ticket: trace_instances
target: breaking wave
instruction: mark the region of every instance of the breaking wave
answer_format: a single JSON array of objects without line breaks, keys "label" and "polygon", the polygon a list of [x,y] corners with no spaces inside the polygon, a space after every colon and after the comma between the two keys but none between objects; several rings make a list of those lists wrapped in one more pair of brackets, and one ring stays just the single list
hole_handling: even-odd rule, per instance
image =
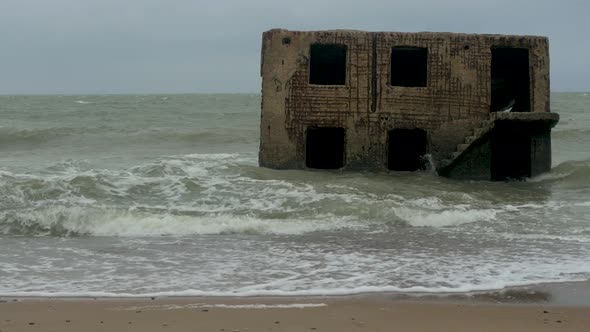
[{"label": "breaking wave", "polygon": [[543,182],[547,181],[552,182],[565,182],[577,184],[585,184],[590,185],[590,160],[583,160],[581,161],[570,161],[564,162],[556,166],[549,172],[528,180],[530,182]]},{"label": "breaking wave", "polygon": [[264,234],[293,235],[325,230],[333,230],[353,226],[345,220],[328,215],[316,220],[262,219],[249,216],[229,215],[221,214],[217,215],[199,216],[176,215],[165,213],[157,214],[77,207],[62,207],[16,212],[6,212],[0,213],[0,232],[14,234],[27,235],[78,236],[82,235],[103,236],[129,236],[136,237],[201,235],[224,234]]},{"label": "breaking wave", "polygon": [[443,227],[456,226],[464,224],[482,221],[491,221],[495,219],[499,210],[489,209],[483,209],[481,210],[464,207],[460,207],[452,210],[436,211],[418,211],[403,207],[396,209],[396,215],[410,225],[416,227]]},{"label": "breaking wave", "polygon": [[16,174],[0,170],[0,234],[68,236],[145,236],[242,233],[247,234],[295,234],[342,229],[365,230],[372,228],[407,227],[458,227],[466,224],[493,221],[500,211],[490,202],[477,202],[461,193],[447,193],[451,200],[447,201],[435,196],[415,197],[388,193],[376,194],[345,184],[348,179],[337,174],[312,171],[309,178],[291,178],[292,173],[261,169],[255,166],[255,159],[237,154],[194,154],[182,156],[173,156],[125,170],[93,169],[84,161],[69,161],[53,165],[40,174]]},{"label": "breaking wave", "polygon": [[[236,234],[264,234],[293,235],[334,230],[378,231],[398,227],[441,228],[464,227],[471,225],[484,225],[508,218],[516,211],[533,214],[540,209],[561,209],[569,205],[558,202],[544,202],[515,204],[511,202],[502,203],[482,197],[474,197],[447,187],[440,187],[446,193],[436,195],[437,185],[445,185],[431,181],[435,196],[421,196],[421,183],[404,182],[391,186],[392,190],[406,189],[395,194],[388,191],[376,193],[370,189],[384,180],[378,176],[374,179],[363,175],[322,172],[306,172],[304,177],[299,171],[281,172],[259,168],[251,155],[229,154],[193,154],[167,157],[127,169],[94,169],[83,161],[67,161],[52,166],[38,174],[16,174],[0,170],[0,234],[47,236],[138,236]],[[590,161],[570,161],[557,166],[552,172],[530,180],[534,183],[587,183],[590,172]],[[571,206],[585,208],[578,202]],[[407,181],[402,178],[388,181]]]}]

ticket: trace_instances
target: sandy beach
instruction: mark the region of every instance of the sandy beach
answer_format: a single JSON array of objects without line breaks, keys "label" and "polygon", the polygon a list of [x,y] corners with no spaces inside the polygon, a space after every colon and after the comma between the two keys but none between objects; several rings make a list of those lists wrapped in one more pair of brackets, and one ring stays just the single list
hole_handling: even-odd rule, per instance
[{"label": "sandy beach", "polygon": [[477,300],[429,299],[395,299],[382,295],[340,297],[232,298],[96,299],[91,298],[81,299],[2,299],[0,303],[0,332],[32,331],[206,331],[504,331],[586,331],[590,324],[590,307],[568,306],[540,303],[494,303]]}]

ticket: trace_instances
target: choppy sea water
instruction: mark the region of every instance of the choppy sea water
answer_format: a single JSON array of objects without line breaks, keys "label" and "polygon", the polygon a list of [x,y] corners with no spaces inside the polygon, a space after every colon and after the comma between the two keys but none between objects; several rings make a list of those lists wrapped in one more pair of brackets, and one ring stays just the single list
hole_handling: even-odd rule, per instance
[{"label": "choppy sea water", "polygon": [[50,96],[0,96],[0,296],[290,295],[349,294],[364,292],[465,292],[539,283],[589,280],[590,276],[590,95],[582,93],[553,94],[552,110],[561,114],[561,121],[553,132],[553,172],[525,182],[463,182],[439,178],[429,172],[407,173],[362,173],[330,171],[281,171],[257,168],[258,130],[260,99],[257,95]]}]

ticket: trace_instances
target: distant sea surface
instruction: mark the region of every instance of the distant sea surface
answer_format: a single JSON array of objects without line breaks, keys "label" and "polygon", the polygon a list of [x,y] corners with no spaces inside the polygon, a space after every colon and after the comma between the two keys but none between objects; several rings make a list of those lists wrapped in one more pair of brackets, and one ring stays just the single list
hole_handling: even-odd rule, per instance
[{"label": "distant sea surface", "polygon": [[552,110],[561,114],[561,121],[553,131],[553,172],[522,182],[498,182],[456,181],[438,177],[428,171],[413,173],[374,173],[327,171],[273,170],[258,167],[260,95],[0,96],[0,296],[304,295],[309,294],[350,294],[364,292],[461,292],[498,289],[510,286],[588,280],[590,276],[590,95],[586,93],[552,94]]}]

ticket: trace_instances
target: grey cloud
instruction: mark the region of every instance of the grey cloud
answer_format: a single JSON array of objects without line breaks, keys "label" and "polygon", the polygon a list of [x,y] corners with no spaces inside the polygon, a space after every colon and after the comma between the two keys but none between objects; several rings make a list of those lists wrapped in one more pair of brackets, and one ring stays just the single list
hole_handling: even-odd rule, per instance
[{"label": "grey cloud", "polygon": [[377,31],[441,31],[548,35],[551,41],[552,63],[552,89],[558,90],[590,91],[590,65],[586,62],[590,48],[586,35],[590,28],[587,18],[590,6],[586,1],[504,0],[481,3],[471,0],[415,0],[411,1],[373,0],[362,1],[308,0],[285,2],[263,0],[241,1],[87,0],[3,0],[0,4],[0,93],[146,93],[169,92],[256,92],[260,91],[259,64],[261,32],[276,27],[307,30],[342,28]]}]

